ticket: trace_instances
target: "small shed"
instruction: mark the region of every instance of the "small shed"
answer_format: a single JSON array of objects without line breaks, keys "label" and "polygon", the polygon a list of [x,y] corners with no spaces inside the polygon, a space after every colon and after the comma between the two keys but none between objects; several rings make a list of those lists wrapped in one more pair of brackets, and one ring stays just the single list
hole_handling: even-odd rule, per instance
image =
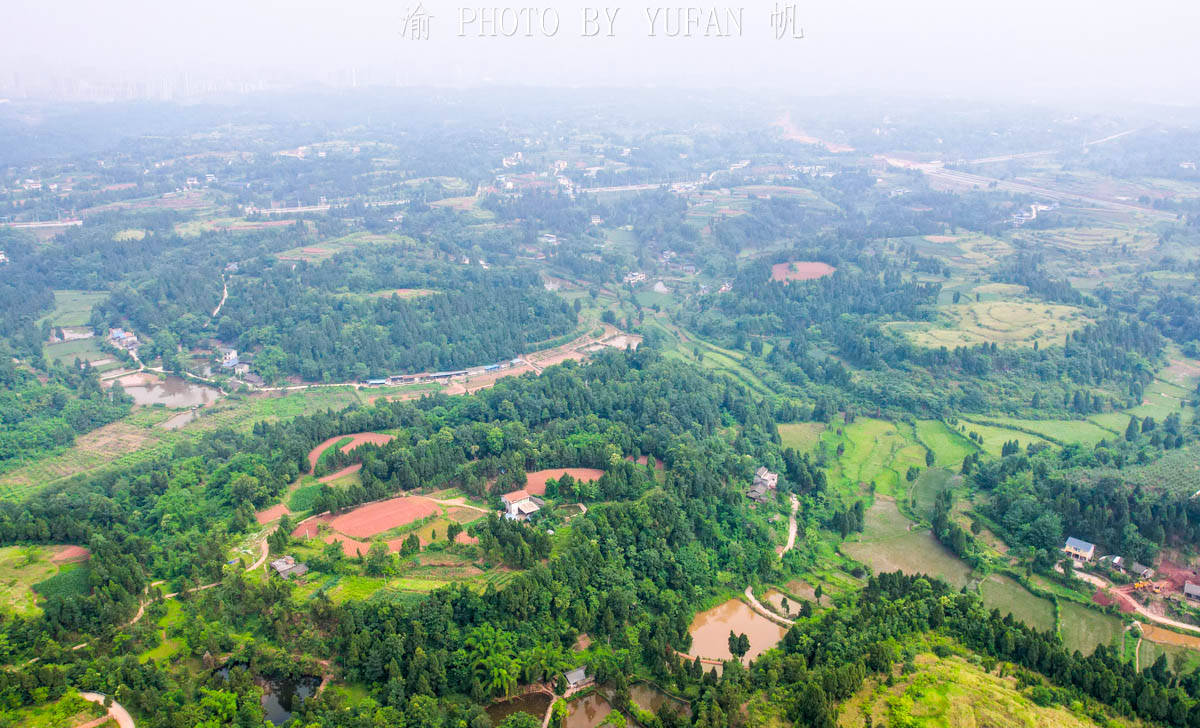
[{"label": "small shed", "polygon": [[564,674],[568,689],[573,690],[578,689],[593,682],[594,678],[588,675],[586,671],[586,667],[579,667]]}]

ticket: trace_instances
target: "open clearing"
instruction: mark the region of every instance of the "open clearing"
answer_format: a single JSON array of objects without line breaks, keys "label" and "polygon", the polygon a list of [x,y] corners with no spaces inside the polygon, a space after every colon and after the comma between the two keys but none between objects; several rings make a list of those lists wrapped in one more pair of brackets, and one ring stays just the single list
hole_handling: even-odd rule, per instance
[{"label": "open clearing", "polygon": [[38,326],[44,321],[49,322],[52,326],[75,327],[87,325],[93,307],[104,300],[108,296],[107,292],[101,291],[67,290],[54,290],[55,305],[53,310],[47,315],[38,321]]},{"label": "open clearing", "polygon": [[938,420],[919,420],[916,424],[916,434],[921,443],[934,452],[934,462],[937,467],[956,467],[960,466],[964,458],[980,449],[972,441],[960,433],[952,429],[943,422]]},{"label": "open clearing", "polygon": [[835,459],[827,474],[831,483],[841,491],[858,492],[860,484],[875,484],[877,491],[903,498],[908,486],[906,475],[909,467],[925,468],[925,448],[904,432],[907,426],[883,420],[860,418],[851,424],[838,429],[827,430],[822,436],[822,445],[832,457],[840,444],[844,447],[843,455]]},{"label": "open clearing", "polygon": [[1104,614],[1067,600],[1060,600],[1060,631],[1064,646],[1071,650],[1078,650],[1085,655],[1090,655],[1099,644],[1116,645],[1124,632],[1124,626],[1121,620],[1114,616]]},{"label": "open clearing", "polygon": [[1071,713],[1064,707],[1039,707],[1019,688],[1015,677],[1000,677],[955,656],[939,659],[928,653],[916,656],[917,670],[909,675],[899,675],[891,687],[881,685],[875,680],[869,680],[845,705],[838,718],[838,728],[863,728],[869,715],[874,726],[937,726],[947,728],[975,728],[979,726],[991,726],[1007,728],[1045,726],[1060,728],[1097,728],[1097,724]]},{"label": "open clearing", "polygon": [[572,478],[578,481],[588,482],[596,480],[604,475],[604,471],[596,468],[553,468],[527,473],[525,490],[530,494],[540,496],[545,494],[546,484],[549,479],[560,480],[564,474],[570,474]]},{"label": "open clearing", "polygon": [[1038,444],[1053,445],[1053,443],[1040,436],[998,426],[985,424],[981,422],[962,420],[961,423],[967,433],[974,432],[982,437],[982,449],[989,454],[1000,457],[1005,441],[1015,440],[1020,448],[1024,449],[1030,444]]},{"label": "open clearing", "polygon": [[1049,601],[1034,595],[1013,579],[1002,574],[991,574],[979,587],[985,605],[989,608],[999,609],[1002,614],[1011,614],[1015,618],[1040,631],[1053,631],[1055,624],[1054,605]]},{"label": "open clearing", "polygon": [[913,343],[930,348],[970,346],[986,343],[995,343],[1001,346],[1063,345],[1067,334],[1081,328],[1090,322],[1081,309],[1071,306],[1019,300],[999,300],[960,303],[939,306],[941,324],[906,324],[901,328]]},{"label": "open clearing", "polygon": [[440,507],[432,500],[418,496],[404,496],[366,505],[330,519],[329,524],[332,529],[354,538],[367,538],[399,526],[407,525],[421,519],[441,512]]},{"label": "open clearing", "polygon": [[348,452],[365,443],[380,445],[385,444],[393,439],[392,435],[370,432],[365,432],[348,435],[336,436],[327,439],[311,450],[308,456],[310,468],[315,467],[324,451],[335,444],[350,439],[339,448],[343,452]]},{"label": "open clearing", "polygon": [[[1118,436],[1111,431],[1087,420],[1031,420],[1006,417],[980,416],[977,421],[986,424],[990,424],[1015,430],[1023,430],[1035,433],[1049,440],[1058,441],[1065,444],[1076,443],[1094,445],[1105,439],[1113,440]],[[1123,416],[1126,426],[1129,417]]]},{"label": "open clearing", "polygon": [[971,569],[943,546],[926,530],[910,530],[912,523],[899,512],[894,501],[877,497],[875,502],[867,512],[865,529],[858,542],[844,542],[840,549],[851,557],[870,566],[876,574],[900,570],[907,574],[925,574],[943,579],[958,589],[968,584]]},{"label": "open clearing", "polygon": [[834,267],[822,262],[794,261],[772,265],[771,279],[777,281],[805,281],[817,279],[830,275],[836,271]]},{"label": "open clearing", "polygon": [[812,423],[797,423],[779,424],[778,429],[783,447],[792,448],[803,454],[811,451],[818,443],[826,427],[823,423],[810,422]]},{"label": "open clearing", "polygon": [[87,558],[87,549],[75,546],[62,547],[56,546],[11,546],[0,548],[0,606],[5,610],[24,615],[36,614],[40,612],[38,605],[39,596],[34,590],[34,586],[64,571],[76,568],[73,563]]}]

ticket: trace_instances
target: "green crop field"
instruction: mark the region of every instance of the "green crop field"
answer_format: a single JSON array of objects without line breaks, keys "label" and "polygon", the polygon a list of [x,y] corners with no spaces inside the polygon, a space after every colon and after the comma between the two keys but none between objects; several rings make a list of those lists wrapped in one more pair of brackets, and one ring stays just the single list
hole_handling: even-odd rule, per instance
[{"label": "green crop field", "polygon": [[909,530],[912,523],[899,512],[894,501],[878,497],[875,503],[867,512],[865,529],[857,541],[848,541],[842,544],[841,550],[852,558],[867,564],[877,573],[899,570],[911,574],[926,574],[943,579],[957,588],[968,584],[971,569],[943,546],[926,530]]},{"label": "green crop field", "polygon": [[1095,481],[1103,477],[1111,477],[1120,479],[1131,485],[1136,485],[1149,489],[1162,489],[1174,495],[1185,495],[1190,496],[1200,490],[1200,444],[1192,443],[1180,449],[1165,452],[1158,459],[1142,465],[1130,465],[1120,470],[1109,468],[1096,468],[1073,471],[1075,477]]},{"label": "green crop field", "polygon": [[979,421],[961,420],[965,432],[976,432],[983,438],[982,449],[990,455],[997,456],[1001,454],[1004,442],[1012,440],[1016,440],[1022,450],[1030,443],[1039,443],[1053,446],[1053,443],[1039,436],[1003,427],[985,424]]},{"label": "green crop field", "polygon": [[95,361],[112,358],[110,354],[103,352],[100,347],[100,340],[95,337],[77,339],[60,343],[48,344],[43,347],[43,354],[46,359],[67,366],[72,365],[77,358],[83,361]]},{"label": "green crop field", "polygon": [[860,418],[853,423],[842,427],[840,436],[837,428],[828,430],[820,437],[826,453],[832,456],[839,445],[844,447],[843,454],[834,460],[827,475],[831,484],[841,492],[857,492],[860,483],[875,484],[877,491],[899,497],[905,497],[908,485],[906,475],[909,467],[925,468],[925,448],[916,442],[910,427],[882,420]]},{"label": "green crop field", "polygon": [[1195,671],[1200,665],[1200,651],[1185,646],[1177,645],[1162,644],[1143,639],[1138,649],[1139,670],[1151,667],[1160,656],[1166,656],[1168,668],[1182,675]]},{"label": "green crop field", "polygon": [[37,322],[39,326],[44,321],[49,322],[52,326],[73,327],[87,326],[93,307],[101,302],[108,296],[108,292],[100,291],[68,290],[54,290],[55,305],[53,310]]},{"label": "green crop field", "polygon": [[916,424],[916,433],[920,442],[934,453],[936,466],[940,467],[953,468],[959,467],[966,456],[979,450],[975,444],[961,433],[954,430],[939,420],[919,420]]},{"label": "green crop field", "polygon": [[955,482],[956,476],[951,471],[940,468],[931,468],[923,471],[914,484],[911,495],[915,508],[920,516],[928,518],[932,510],[935,498],[938,493]]},{"label": "green crop field", "polygon": [[971,301],[939,306],[940,323],[931,325],[908,325],[902,328],[906,335],[917,345],[931,348],[969,346],[985,343],[995,343],[1002,346],[1062,345],[1067,334],[1081,328],[1090,322],[1081,309],[1071,306],[1043,303],[1032,300],[997,300],[993,301]]},{"label": "green crop field", "polygon": [[1015,430],[1034,433],[1052,441],[1057,441],[1065,444],[1076,443],[1094,445],[1105,439],[1114,440],[1114,433],[1092,422],[1085,420],[1034,420],[992,416],[980,417],[975,420],[980,423],[990,424]]},{"label": "green crop field", "polygon": [[817,446],[826,427],[823,423],[790,423],[777,425],[782,444],[786,448],[792,448],[802,453],[810,452]]},{"label": "green crop field", "polygon": [[980,584],[980,592],[986,607],[999,609],[1002,614],[1011,614],[1015,618],[1040,631],[1053,631],[1055,624],[1054,605],[1046,599],[1034,595],[1013,579],[1000,574],[992,574]]},{"label": "green crop field", "polygon": [[1124,625],[1120,619],[1066,600],[1060,600],[1060,631],[1064,646],[1071,650],[1077,650],[1086,655],[1090,655],[1098,644],[1117,645],[1124,632]]}]

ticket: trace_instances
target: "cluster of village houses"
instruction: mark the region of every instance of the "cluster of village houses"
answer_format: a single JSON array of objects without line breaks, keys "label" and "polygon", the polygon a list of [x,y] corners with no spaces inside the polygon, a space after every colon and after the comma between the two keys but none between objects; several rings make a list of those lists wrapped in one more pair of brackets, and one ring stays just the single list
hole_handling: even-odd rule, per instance
[{"label": "cluster of village houses", "polygon": [[[1107,555],[1096,558],[1096,545],[1073,537],[1068,537],[1062,550],[1071,557],[1076,567],[1083,567],[1091,563],[1095,559],[1096,563],[1113,571],[1130,575],[1141,580],[1151,580],[1155,575],[1154,569],[1135,561],[1131,562],[1119,555]],[[1183,590],[1185,597],[1194,601],[1200,601],[1200,585],[1186,581]]]}]

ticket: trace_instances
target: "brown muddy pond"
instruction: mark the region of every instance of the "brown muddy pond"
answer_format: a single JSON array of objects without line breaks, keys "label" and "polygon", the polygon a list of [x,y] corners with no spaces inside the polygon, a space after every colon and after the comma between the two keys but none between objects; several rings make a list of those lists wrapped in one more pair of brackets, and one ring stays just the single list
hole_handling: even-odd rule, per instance
[{"label": "brown muddy pond", "polygon": [[733,659],[728,647],[728,637],[731,630],[738,634],[746,634],[751,644],[744,660],[753,659],[778,643],[786,633],[786,628],[760,615],[738,599],[730,600],[695,616],[691,626],[692,646],[688,656],[722,660]]},{"label": "brown muddy pond", "polygon": [[518,712],[524,712],[536,718],[539,722],[543,720],[546,712],[551,703],[551,697],[545,693],[538,692],[526,694],[506,701],[493,703],[484,710],[491,719],[494,725],[498,725],[510,716]]},{"label": "brown muddy pond", "polygon": [[664,707],[686,717],[690,717],[691,713],[688,703],[668,695],[649,683],[640,683],[630,687],[630,695],[633,701],[643,709],[656,713]]},{"label": "brown muddy pond", "polygon": [[177,376],[168,376],[164,378],[145,373],[134,373],[118,380],[125,392],[133,398],[136,404],[146,406],[161,404],[168,408],[187,408],[206,405],[216,401],[220,396],[219,390],[189,381]]},{"label": "brown muddy pond", "polygon": [[569,714],[564,724],[564,728],[596,728],[612,710],[612,706],[599,693],[592,693],[588,695],[569,702]]}]

